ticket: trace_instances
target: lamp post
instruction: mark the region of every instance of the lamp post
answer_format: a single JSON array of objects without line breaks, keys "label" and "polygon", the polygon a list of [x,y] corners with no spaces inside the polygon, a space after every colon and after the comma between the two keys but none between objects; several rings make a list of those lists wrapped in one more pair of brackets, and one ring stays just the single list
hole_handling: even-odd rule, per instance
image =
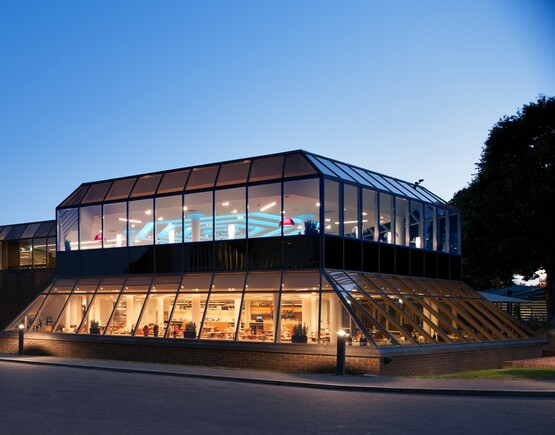
[{"label": "lamp post", "polygon": [[19,344],[18,353],[19,355],[23,355],[24,351],[24,326],[25,325],[21,324],[18,326],[19,334]]},{"label": "lamp post", "polygon": [[347,333],[343,330],[337,331],[337,348],[336,371],[336,375],[345,375],[345,353],[346,349],[345,345]]}]

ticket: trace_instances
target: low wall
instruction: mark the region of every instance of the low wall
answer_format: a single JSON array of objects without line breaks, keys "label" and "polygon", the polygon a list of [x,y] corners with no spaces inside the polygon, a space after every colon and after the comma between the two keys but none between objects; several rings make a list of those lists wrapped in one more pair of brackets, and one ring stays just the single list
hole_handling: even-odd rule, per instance
[{"label": "low wall", "polygon": [[[274,345],[243,343],[202,342],[183,340],[112,337],[68,336],[30,333],[25,335],[24,354],[87,359],[110,359],[172,364],[193,365],[302,373],[336,373],[336,346],[288,345]],[[377,350],[370,348],[346,347],[346,373],[354,375],[371,374],[390,376],[412,376],[450,373],[459,371],[501,367],[503,362],[509,360],[541,357],[545,342],[532,340],[527,342],[512,342],[500,346],[497,342],[488,346],[478,345],[445,346],[426,349],[395,349]],[[18,354],[18,333],[0,333],[0,353]]]}]

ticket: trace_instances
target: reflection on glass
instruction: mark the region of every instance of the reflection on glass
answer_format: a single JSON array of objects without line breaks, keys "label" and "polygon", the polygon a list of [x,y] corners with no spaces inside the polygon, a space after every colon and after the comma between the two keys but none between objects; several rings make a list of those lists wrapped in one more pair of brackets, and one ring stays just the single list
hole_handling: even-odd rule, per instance
[{"label": "reflection on glass", "polygon": [[367,189],[363,189],[362,194],[362,235],[363,239],[373,241],[377,240],[378,235],[377,228],[377,214],[378,210],[377,203],[377,192]]},{"label": "reflection on glass", "polygon": [[242,239],[246,237],[246,188],[236,188],[234,189],[217,190],[215,193],[215,235],[216,240],[225,240]]},{"label": "reflection on glass", "polygon": [[58,227],[57,231],[58,241],[58,251],[69,251],[78,249],[78,208],[73,208],[71,209],[58,210],[57,217],[57,221]]},{"label": "reflection on glass", "polygon": [[102,207],[99,205],[95,205],[96,206],[80,207],[79,224],[80,250],[97,249],[102,247],[103,234],[101,214]]},{"label": "reflection on glass", "polygon": [[408,200],[402,198],[396,197],[395,200],[395,231],[396,235],[395,242],[397,245],[406,246],[408,245],[408,233],[407,229],[408,215]]},{"label": "reflection on glass", "polygon": [[324,219],[325,233],[328,234],[340,235],[340,231],[339,192],[339,183],[326,179],[325,182],[325,200]]},{"label": "reflection on glass", "polygon": [[242,292],[230,292],[224,293],[211,293],[200,337],[202,339],[234,340],[241,304]]},{"label": "reflection on glass", "polygon": [[123,247],[127,245],[127,212],[126,210],[127,202],[119,202],[117,203],[112,203],[104,205],[104,248]]},{"label": "reflection on glass", "polygon": [[283,235],[291,235],[302,234],[313,235],[318,234],[320,226],[319,221],[320,206],[319,183],[319,179],[310,179],[306,180],[290,181],[284,183],[284,216],[293,219],[293,225],[283,225]]},{"label": "reflection on glass", "polygon": [[380,193],[379,196],[379,241],[385,243],[394,243],[394,236],[392,233],[393,207],[393,198],[391,195]]},{"label": "reflection on glass", "polygon": [[434,232],[436,224],[435,207],[426,205],[424,208],[424,249],[431,250],[435,249],[435,241]]},{"label": "reflection on glass", "polygon": [[[248,238],[277,236],[281,235],[282,224],[281,205],[281,183],[273,183],[264,185],[250,186],[248,192]],[[285,227],[294,227],[295,224],[287,220]]]},{"label": "reflection on glass", "polygon": [[213,241],[213,207],[212,192],[200,192],[202,193],[186,194],[184,198],[184,242]]},{"label": "reflection on glass", "polygon": [[252,293],[250,292],[245,294],[241,314],[239,335],[238,339],[241,341],[274,341],[275,321],[275,309],[278,305],[279,297],[279,293]]},{"label": "reflection on glass", "polygon": [[343,211],[343,233],[345,237],[360,238],[359,221],[359,208],[358,193],[359,189],[355,186],[344,184],[344,194],[343,198],[344,202]]},{"label": "reflection on glass", "polygon": [[410,246],[416,248],[423,248],[423,229],[422,212],[423,206],[420,202],[410,201],[409,228]]},{"label": "reflection on glass", "polygon": [[128,231],[129,236],[128,241],[129,246],[140,246],[153,244],[153,222],[154,217],[153,208],[153,199],[143,199],[145,200],[129,201],[128,206],[129,206]]},{"label": "reflection on glass", "polygon": [[155,198],[156,209],[155,216],[156,216],[155,229],[155,240],[156,244],[166,244],[181,243],[183,240],[183,235],[182,212],[183,208],[181,195],[174,196]]}]

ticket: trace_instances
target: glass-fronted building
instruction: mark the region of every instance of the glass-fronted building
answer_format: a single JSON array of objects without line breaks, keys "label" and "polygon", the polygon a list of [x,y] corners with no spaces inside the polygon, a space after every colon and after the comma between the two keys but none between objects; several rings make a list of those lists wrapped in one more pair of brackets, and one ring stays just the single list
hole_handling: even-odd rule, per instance
[{"label": "glass-fronted building", "polygon": [[57,277],[7,329],[12,330],[22,323],[27,331],[55,334],[94,335],[156,339],[187,339],[284,344],[303,342],[319,346],[335,341],[337,330],[346,330],[354,343],[373,347],[414,346],[513,340],[531,337],[526,328],[461,282],[460,212],[422,186],[300,150],[290,152],[82,184],[56,208],[56,251]]}]

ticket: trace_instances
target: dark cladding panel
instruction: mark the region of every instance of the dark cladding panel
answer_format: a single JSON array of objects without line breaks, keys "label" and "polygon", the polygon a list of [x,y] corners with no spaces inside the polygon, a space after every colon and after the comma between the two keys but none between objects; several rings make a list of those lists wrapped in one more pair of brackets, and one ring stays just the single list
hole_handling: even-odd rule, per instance
[{"label": "dark cladding panel", "polygon": [[264,158],[259,158],[254,160],[252,164],[251,171],[249,178],[249,183],[255,182],[281,178],[283,172],[284,156],[274,156],[276,157]]},{"label": "dark cladding panel", "polygon": [[209,188],[213,187],[215,183],[215,179],[218,172],[219,166],[217,165],[208,167],[194,168],[191,173],[188,181],[186,187],[187,191],[199,189]]},{"label": "dark cladding panel", "polygon": [[84,204],[99,202],[103,201],[112,184],[112,180],[107,182],[105,182],[91,185],[89,189],[82,202]]},{"label": "dark cladding panel", "polygon": [[157,194],[164,194],[171,193],[182,192],[187,181],[190,172],[189,168],[185,170],[167,172],[164,174],[157,191]]},{"label": "dark cladding panel", "polygon": [[106,201],[126,199],[128,198],[132,188],[136,181],[136,177],[132,177],[134,178],[130,178],[122,180],[116,180],[113,184],[105,199]]},{"label": "dark cladding panel", "polygon": [[241,184],[246,183],[251,161],[249,159],[244,161],[231,163],[227,164],[223,164],[218,175],[216,186],[224,186],[236,184]]},{"label": "dark cladding panel", "polygon": [[60,207],[71,206],[80,204],[85,196],[89,189],[90,185],[82,185],[73,192],[65,201],[60,204]]},{"label": "dark cladding panel", "polygon": [[295,177],[299,176],[314,175],[318,173],[313,167],[308,161],[304,155],[300,153],[295,153],[286,156],[284,177]]},{"label": "dark cladding panel", "polygon": [[142,196],[147,196],[154,195],[162,178],[162,174],[156,174],[152,175],[146,175],[139,177],[130,195],[132,198]]}]

